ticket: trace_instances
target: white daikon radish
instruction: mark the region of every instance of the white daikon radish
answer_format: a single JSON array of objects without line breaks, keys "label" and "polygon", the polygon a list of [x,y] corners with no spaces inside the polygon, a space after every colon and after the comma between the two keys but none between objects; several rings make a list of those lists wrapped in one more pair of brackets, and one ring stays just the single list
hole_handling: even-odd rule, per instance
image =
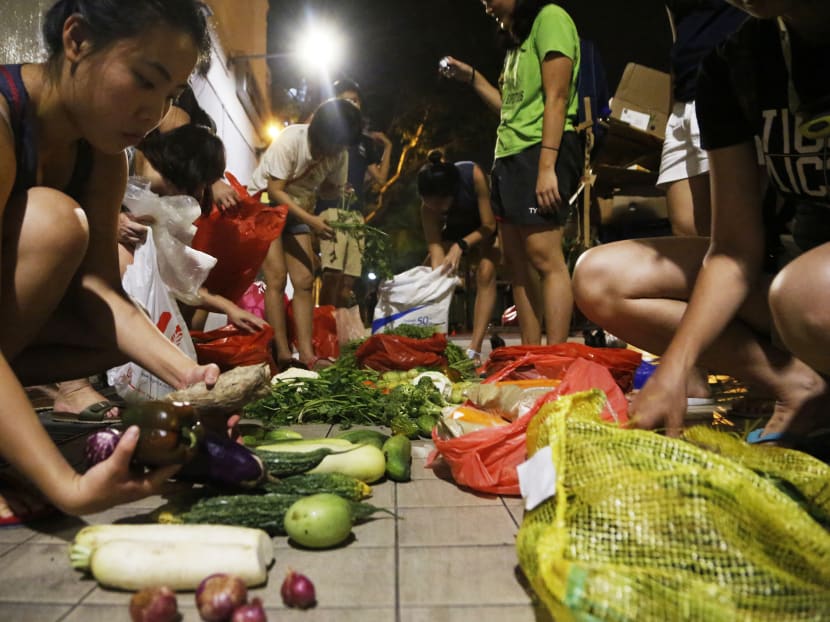
[{"label": "white daikon radish", "polygon": [[[73,544],[92,549],[112,540],[132,540],[144,543],[173,543],[192,542],[201,543],[205,548],[215,544],[228,544],[248,546],[257,550],[260,557],[266,560],[267,565],[274,559],[272,538],[263,530],[243,527],[216,525],[192,525],[158,524],[134,525],[127,524],[117,525],[106,525],[91,525],[80,530],[75,537]],[[89,566],[73,566],[85,571]]]},{"label": "white daikon radish", "polygon": [[89,554],[89,567],[93,576],[102,586],[134,591],[147,587],[163,585],[175,591],[194,591],[204,578],[215,573],[225,573],[239,577],[249,587],[261,585],[267,581],[267,561],[256,547],[233,544],[190,542],[140,542],[133,540],[112,540],[92,549],[76,545],[73,549],[73,557]]}]

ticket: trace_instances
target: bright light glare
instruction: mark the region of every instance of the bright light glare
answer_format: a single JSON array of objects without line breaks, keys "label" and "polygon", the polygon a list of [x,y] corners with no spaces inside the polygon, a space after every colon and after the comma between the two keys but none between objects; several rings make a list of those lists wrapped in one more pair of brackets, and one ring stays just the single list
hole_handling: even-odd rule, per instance
[{"label": "bright light glare", "polygon": [[279,134],[283,128],[278,122],[272,121],[266,127],[266,133],[270,140],[274,140]]},{"label": "bright light glare", "polygon": [[300,36],[297,43],[296,52],[300,61],[309,68],[323,72],[332,70],[341,59],[344,48],[343,37],[329,24],[310,24],[305,32]]},{"label": "bright light glare", "polygon": [[374,272],[370,272],[367,274],[367,278],[370,280],[376,280],[377,276]]}]

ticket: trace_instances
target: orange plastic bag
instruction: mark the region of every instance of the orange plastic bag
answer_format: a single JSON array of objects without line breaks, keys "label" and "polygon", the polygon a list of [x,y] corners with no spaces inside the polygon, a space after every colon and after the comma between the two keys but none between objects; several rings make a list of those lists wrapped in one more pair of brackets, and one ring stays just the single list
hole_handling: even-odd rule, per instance
[{"label": "orange plastic bag", "polygon": [[[312,343],[316,357],[335,359],[339,356],[340,350],[337,331],[337,324],[335,314],[335,307],[331,305],[322,305],[314,308],[313,313],[313,326]],[[297,344],[294,314],[292,301],[286,301],[286,317],[289,334],[289,340],[295,349]]]},{"label": "orange plastic bag", "polygon": [[595,388],[603,390],[608,398],[608,402],[602,414],[603,419],[621,424],[628,422],[627,401],[616,381],[605,367],[582,358],[571,361],[559,386],[538,399],[531,410],[507,426],[487,428],[452,439],[442,440],[434,429],[432,435],[436,450],[430,455],[426,466],[432,466],[440,455],[450,468],[454,479],[458,485],[487,493],[505,495],[519,495],[519,485],[516,467],[526,460],[526,430],[530,421],[542,405],[563,395]]},{"label": "orange plastic bag", "polygon": [[236,366],[251,365],[267,362],[272,373],[276,373],[276,366],[272,355],[271,344],[275,333],[268,323],[261,330],[251,333],[243,331],[231,324],[219,328],[208,332],[192,331],[191,335],[197,354],[197,359],[200,364],[216,363],[223,372]]},{"label": "orange plastic bag", "polygon": [[640,353],[632,350],[617,348],[594,348],[578,343],[569,342],[552,345],[522,346],[510,346],[498,348],[492,352],[483,370],[487,377],[486,382],[541,378],[561,379],[573,360],[577,358],[593,361],[607,368],[625,393],[633,389],[633,379],[642,357]]},{"label": "orange plastic bag", "polygon": [[195,222],[197,231],[191,244],[193,248],[209,254],[217,259],[217,263],[208,276],[204,284],[209,291],[234,301],[238,301],[255,279],[272,241],[280,236],[284,227],[287,213],[287,206],[270,207],[260,202],[259,193],[253,196],[249,195],[245,187],[231,174],[227,172],[226,177],[239,196],[239,202],[233,210],[223,213],[215,207],[208,216],[200,216]]}]

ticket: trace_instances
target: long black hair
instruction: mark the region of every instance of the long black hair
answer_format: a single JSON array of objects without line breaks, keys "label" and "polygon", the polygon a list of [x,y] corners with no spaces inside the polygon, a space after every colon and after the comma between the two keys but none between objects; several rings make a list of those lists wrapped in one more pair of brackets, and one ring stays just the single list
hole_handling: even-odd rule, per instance
[{"label": "long black hair", "polygon": [[513,49],[519,47],[524,40],[528,37],[532,29],[533,23],[540,12],[546,5],[557,4],[554,0],[516,0],[515,6],[512,17],[509,32],[504,31],[500,31],[500,37],[502,45],[507,49]]},{"label": "long black hair", "polygon": [[418,194],[422,197],[438,197],[455,196],[461,180],[458,168],[452,163],[444,160],[443,153],[436,149],[429,152],[428,157],[428,162],[422,166],[417,175],[417,184]]},{"label": "long black hair", "polygon": [[88,29],[91,42],[94,50],[99,50],[119,40],[132,38],[159,24],[165,24],[192,37],[198,52],[197,66],[207,62],[210,56],[210,40],[204,12],[205,5],[197,0],[57,0],[45,14],[42,25],[42,33],[48,52],[47,65],[52,76],[58,75],[63,49],[62,33],[64,24],[69,17],[77,14],[83,19]]}]

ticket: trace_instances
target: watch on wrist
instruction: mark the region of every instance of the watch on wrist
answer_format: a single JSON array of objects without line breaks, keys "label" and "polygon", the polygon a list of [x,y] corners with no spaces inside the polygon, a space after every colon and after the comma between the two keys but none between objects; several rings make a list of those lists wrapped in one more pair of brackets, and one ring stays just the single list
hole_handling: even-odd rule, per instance
[{"label": "watch on wrist", "polygon": [[456,241],[457,246],[458,245],[462,252],[462,254],[466,254],[469,249],[469,245],[464,238],[462,238]]}]

